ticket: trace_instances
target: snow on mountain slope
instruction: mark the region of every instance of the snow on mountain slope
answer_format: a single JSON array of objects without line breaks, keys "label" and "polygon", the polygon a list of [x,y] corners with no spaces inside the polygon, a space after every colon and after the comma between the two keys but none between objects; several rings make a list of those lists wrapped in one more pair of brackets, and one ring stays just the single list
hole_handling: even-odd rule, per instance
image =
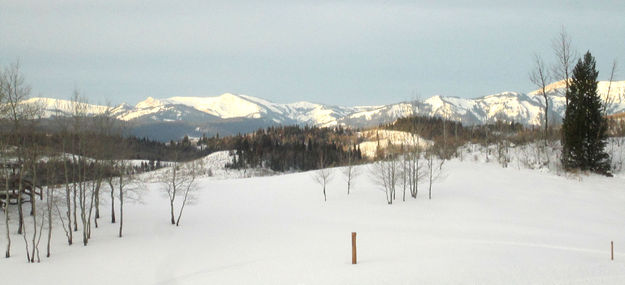
[{"label": "snow on mountain slope", "polygon": [[503,120],[519,122],[532,125],[539,125],[540,123],[539,117],[542,111],[541,108],[540,103],[529,97],[527,95],[513,92],[505,92],[497,94],[486,96],[482,98],[476,99],[476,102],[485,113],[484,119],[490,122],[498,120]]},{"label": "snow on mountain slope", "polygon": [[[117,114],[117,118],[124,121],[130,121],[148,115],[166,111],[173,108],[168,108],[164,106],[160,105],[153,105],[148,102],[143,101],[137,104],[135,108],[123,113]],[[152,101],[150,96],[147,101]]]},{"label": "snow on mountain slope", "polygon": [[[290,125],[294,124],[322,126],[332,126],[341,125],[353,127],[364,127],[390,123],[398,118],[413,115],[436,116],[462,122],[467,125],[487,123],[498,121],[512,121],[528,125],[541,125],[543,118],[544,98],[535,90],[527,94],[512,92],[504,92],[471,99],[454,97],[434,96],[422,101],[404,102],[389,105],[346,107],[304,102],[282,104],[251,96],[227,93],[213,97],[174,97],[163,99],[157,99],[150,97],[134,106],[123,104],[112,109],[112,114],[121,120],[130,121],[138,120],[155,122],[190,121],[195,123],[220,121],[239,118],[257,120],[268,126],[272,124]],[[598,92],[608,104],[608,113],[612,114],[625,111],[625,81],[606,82],[601,80],[598,85]],[[560,121],[564,115],[565,99],[561,91],[564,83],[560,81],[549,85],[549,115],[553,123]],[[66,116],[71,114],[72,106],[70,101],[44,98],[33,98],[26,102],[40,104],[45,107],[45,118],[59,113]],[[86,105],[85,111],[91,115],[103,113],[108,107],[96,105]]]},{"label": "snow on mountain slope", "polygon": [[165,99],[156,99],[150,98],[137,104],[133,110],[119,116],[120,119],[127,120],[131,120],[153,114],[175,109],[178,106],[185,106],[199,112],[211,115],[221,119],[242,118],[264,119],[279,124],[297,124],[320,125],[333,122],[351,112],[353,108],[324,105],[306,102],[301,102],[286,104],[280,104],[271,102],[263,99],[245,95],[238,95],[227,93],[214,97],[173,97]]},{"label": "snow on mountain slope", "polygon": [[286,106],[289,111],[288,116],[294,120],[310,125],[329,126],[333,126],[337,124],[337,120],[353,112],[353,108],[346,107],[332,106],[303,102],[298,102],[300,103],[288,104]]},{"label": "snow on mountain slope", "polygon": [[[607,103],[608,111],[609,114],[619,113],[625,111],[625,80],[623,81],[598,81],[597,91],[603,101]],[[565,87],[565,82],[562,80],[546,86],[547,93],[553,101],[554,108],[554,112],[560,114],[564,114],[565,104],[565,98],[563,94],[563,90]],[[530,96],[539,97],[540,102],[544,102],[540,90],[536,90],[529,93]]]},{"label": "snow on mountain slope", "polygon": [[140,109],[149,108],[153,108],[161,106],[167,104],[167,102],[163,100],[156,99],[152,97],[149,97],[145,100],[140,102],[135,105],[135,108]]},{"label": "snow on mountain slope", "polygon": [[420,113],[420,106],[414,102],[404,102],[402,103],[379,106],[373,106],[369,107],[365,106],[356,107],[356,111],[338,120],[336,124],[354,127],[367,127],[392,122],[398,118],[409,116]]},{"label": "snow on mountain slope", "polygon": [[601,97],[605,100],[608,100],[608,91],[609,93],[609,101],[613,104],[621,105],[625,104],[625,80],[623,81],[615,81],[611,83],[611,85],[609,81],[602,81],[598,82],[598,93],[604,97]]},{"label": "snow on mountain slope", "polygon": [[344,107],[327,105],[308,102],[304,101],[286,104],[281,104],[275,103],[262,99],[245,95],[239,95],[239,96],[264,107],[267,111],[266,114],[273,114],[276,119],[282,118],[283,121],[292,121],[298,124],[317,125],[333,125],[340,118],[354,111],[356,109],[349,107]]},{"label": "snow on mountain slope", "polygon": [[[416,114],[421,115],[442,117],[461,122],[467,125],[489,123],[497,121],[512,121],[528,125],[540,125],[544,119],[544,98],[535,91],[528,94],[513,92],[504,92],[470,99],[466,98],[435,96],[429,98],[421,102],[407,102],[375,107],[353,113],[339,120],[340,124],[355,126],[368,126],[391,122],[397,118]],[[625,111],[625,81],[614,81],[609,89],[610,82],[600,81],[598,85],[598,93],[608,105],[608,113],[611,114]],[[549,114],[551,122],[559,122],[564,115],[565,105],[565,98],[561,91],[564,84],[556,82],[549,89]]]},{"label": "snow on mountain slope", "polygon": [[[611,96],[625,96],[625,80],[622,81],[599,81],[598,83],[597,90],[599,94],[607,95],[609,90]],[[552,93],[560,91],[564,89],[566,85],[564,80],[560,80],[562,81],[557,81],[550,84],[546,86],[546,93]],[[530,95],[539,95],[541,91],[540,90],[537,90],[530,92]]]},{"label": "snow on mountain slope", "polygon": [[87,103],[75,104],[69,100],[58,99],[48,98],[35,97],[29,99],[22,102],[22,104],[30,104],[39,107],[43,111],[41,115],[44,118],[48,118],[54,116],[71,116],[75,111],[79,111],[89,115],[101,114],[105,112],[109,107],[100,105],[86,104]]},{"label": "snow on mountain slope", "polygon": [[266,113],[262,106],[246,100],[242,97],[228,93],[215,97],[174,97],[166,99],[166,102],[173,104],[181,104],[224,119],[231,118],[241,117],[260,118],[262,113]]}]

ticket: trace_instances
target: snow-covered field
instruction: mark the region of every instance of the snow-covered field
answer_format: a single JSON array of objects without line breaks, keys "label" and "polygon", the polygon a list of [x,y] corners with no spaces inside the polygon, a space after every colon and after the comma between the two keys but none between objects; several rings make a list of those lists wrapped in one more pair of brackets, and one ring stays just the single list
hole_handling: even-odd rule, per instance
[{"label": "snow-covered field", "polygon": [[[366,165],[349,197],[339,169],[334,169],[335,177],[328,187],[328,201],[324,203],[321,187],[313,182],[310,172],[257,178],[227,179],[220,175],[199,180],[199,198],[186,209],[179,228],[169,225],[168,201],[158,189],[158,184],[148,184],[142,203],[127,204],[125,210],[125,237],[117,238],[117,226],[107,223],[106,211],[87,248],[79,244],[67,246],[61,229],[54,234],[52,258],[43,258],[41,264],[26,264],[22,237],[13,234],[13,258],[0,260],[0,274],[9,284],[625,284],[625,175],[619,174],[612,178],[594,176],[562,177],[550,172],[522,169],[467,159],[460,161],[456,159],[445,164],[445,178],[434,185],[433,200],[426,200],[426,184],[422,184],[418,199],[402,202],[400,189],[395,204],[387,206],[384,193],[371,179]],[[358,232],[358,265],[351,265],[351,231]],[[615,261],[610,261],[610,240],[615,243]],[[5,249],[4,231],[0,240],[0,248]]]},{"label": "snow-covered field", "polygon": [[424,149],[429,147],[434,144],[431,140],[427,140],[418,136],[413,135],[408,132],[389,130],[370,130],[357,133],[358,136],[364,140],[364,141],[358,144],[363,156],[370,159],[374,158],[379,145],[380,148],[385,149],[388,147],[389,143],[397,147],[403,146],[410,147],[418,146]]}]

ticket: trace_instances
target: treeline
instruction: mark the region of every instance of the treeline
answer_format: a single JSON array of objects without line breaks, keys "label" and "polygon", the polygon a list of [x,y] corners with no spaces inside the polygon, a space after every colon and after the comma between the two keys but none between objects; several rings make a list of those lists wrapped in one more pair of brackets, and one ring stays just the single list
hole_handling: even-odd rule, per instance
[{"label": "treeline", "polygon": [[[172,141],[165,143],[147,138],[140,138],[133,136],[126,136],[119,132],[115,134],[105,134],[97,130],[85,130],[80,133],[39,128],[28,131],[22,131],[19,136],[11,135],[12,130],[8,126],[7,120],[0,120],[0,135],[4,136],[5,142],[10,145],[20,145],[25,147],[40,146],[45,147],[48,151],[53,152],[80,155],[86,155],[89,151],[89,147],[95,147],[100,144],[108,144],[116,146],[116,151],[110,153],[110,159],[134,159],[155,161],[187,161],[204,156],[218,150],[223,150],[222,146],[229,145],[222,143],[215,143],[213,147],[209,148],[206,147],[202,148],[197,147],[186,137],[178,141]],[[79,141],[83,138],[88,138],[88,140],[86,148],[80,149]],[[94,118],[85,118],[86,121],[90,120],[94,120]]]},{"label": "treeline", "polygon": [[[452,147],[456,147],[464,144],[468,142],[485,145],[493,144],[504,139],[516,144],[522,144],[534,141],[540,137],[542,138],[541,130],[535,126],[525,126],[521,123],[515,122],[498,121],[494,123],[479,125],[464,126],[462,123],[444,119],[440,117],[412,116],[398,119],[392,123],[380,126],[383,129],[403,131],[417,134],[426,139],[434,141],[436,143],[444,143]],[[559,138],[559,129],[550,129],[550,139],[554,140]]]},{"label": "treeline", "polygon": [[[64,176],[65,169],[71,174],[82,168],[84,179],[90,180],[97,179],[97,171],[104,171],[108,173],[115,173],[111,161],[122,160],[146,160],[133,164],[129,164],[126,170],[136,174],[159,169],[167,165],[165,161],[169,162],[174,161],[181,162],[193,160],[207,155],[216,150],[207,148],[200,149],[186,137],[182,140],[164,143],[146,138],[126,137],[119,135],[105,135],[97,132],[71,133],[50,133],[43,130],[32,132],[20,132],[16,134],[11,134],[4,130],[0,134],[4,139],[4,143],[8,146],[18,146],[24,150],[28,150],[31,157],[36,149],[35,157],[39,161],[27,161],[32,164],[31,168],[24,172],[24,178],[30,180],[34,179],[32,172],[44,173],[44,171],[52,172],[51,175],[41,175],[37,177],[35,183],[41,186],[62,184],[66,182],[75,182],[76,177],[72,175]],[[30,158],[15,152],[4,153],[18,160],[9,167],[13,173],[19,172],[19,165],[23,164]],[[76,157],[85,157],[84,164],[76,163]],[[102,146],[110,146],[114,148],[103,149]]]},{"label": "treeline", "polygon": [[252,134],[234,136],[232,142],[235,155],[232,163],[228,166],[232,168],[243,168],[266,167],[276,171],[303,171],[325,167],[345,165],[349,161],[362,161],[362,153],[357,145],[358,139],[354,131],[340,127],[328,128],[289,126],[283,127],[270,127],[266,129],[260,129]]}]

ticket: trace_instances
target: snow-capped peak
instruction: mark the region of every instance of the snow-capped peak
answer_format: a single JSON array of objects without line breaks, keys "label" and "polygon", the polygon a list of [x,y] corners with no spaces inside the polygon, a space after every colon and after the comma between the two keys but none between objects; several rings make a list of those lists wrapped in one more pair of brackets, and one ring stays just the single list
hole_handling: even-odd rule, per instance
[{"label": "snow-capped peak", "polygon": [[173,97],[166,99],[168,103],[179,104],[194,108],[199,111],[207,113],[224,119],[241,117],[256,118],[260,118],[263,109],[260,105],[245,99],[244,97],[229,93],[225,93],[215,97]]},{"label": "snow-capped peak", "polygon": [[[208,124],[219,121],[237,118],[259,120],[249,126],[268,126],[273,124],[292,125],[290,124],[325,126],[341,125],[355,127],[372,126],[391,122],[398,118],[413,115],[436,116],[471,124],[488,123],[501,120],[516,122],[529,125],[540,125],[544,116],[544,98],[535,91],[527,94],[509,91],[471,99],[437,95],[418,102],[404,102],[386,105],[349,107],[320,104],[305,101],[283,104],[247,95],[227,93],[211,97],[172,97],[164,99],[149,97],[134,106],[122,104],[112,109],[111,113],[118,119],[127,121],[138,120],[147,122],[191,121],[195,124]],[[601,80],[598,84],[598,92],[606,102],[610,103],[608,107],[609,113],[625,112],[625,81],[606,82]],[[549,109],[551,122],[557,122],[564,116],[565,100],[562,92],[553,92],[564,86],[564,81],[549,84]],[[72,114],[72,102],[67,100],[44,98],[32,98],[26,102],[42,105],[47,116]],[[103,113],[109,108],[105,106],[87,105],[86,112],[91,115]],[[608,99],[608,88],[610,95]]]},{"label": "snow-capped peak", "polygon": [[139,109],[148,108],[158,107],[167,104],[167,102],[162,100],[156,99],[152,97],[148,97],[147,99],[136,104],[135,107]]}]

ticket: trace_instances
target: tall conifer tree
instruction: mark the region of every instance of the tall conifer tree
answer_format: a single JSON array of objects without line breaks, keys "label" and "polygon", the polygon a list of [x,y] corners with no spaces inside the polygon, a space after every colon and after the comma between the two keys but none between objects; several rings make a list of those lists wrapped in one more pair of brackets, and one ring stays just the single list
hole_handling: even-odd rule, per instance
[{"label": "tall conifer tree", "polygon": [[563,145],[562,162],[565,168],[569,170],[574,169],[587,170],[608,175],[610,169],[609,156],[604,150],[607,138],[606,129],[606,120],[602,115],[602,103],[597,91],[597,74],[595,58],[588,52],[578,62],[573,71],[570,87],[569,103],[566,110],[563,122]]}]

